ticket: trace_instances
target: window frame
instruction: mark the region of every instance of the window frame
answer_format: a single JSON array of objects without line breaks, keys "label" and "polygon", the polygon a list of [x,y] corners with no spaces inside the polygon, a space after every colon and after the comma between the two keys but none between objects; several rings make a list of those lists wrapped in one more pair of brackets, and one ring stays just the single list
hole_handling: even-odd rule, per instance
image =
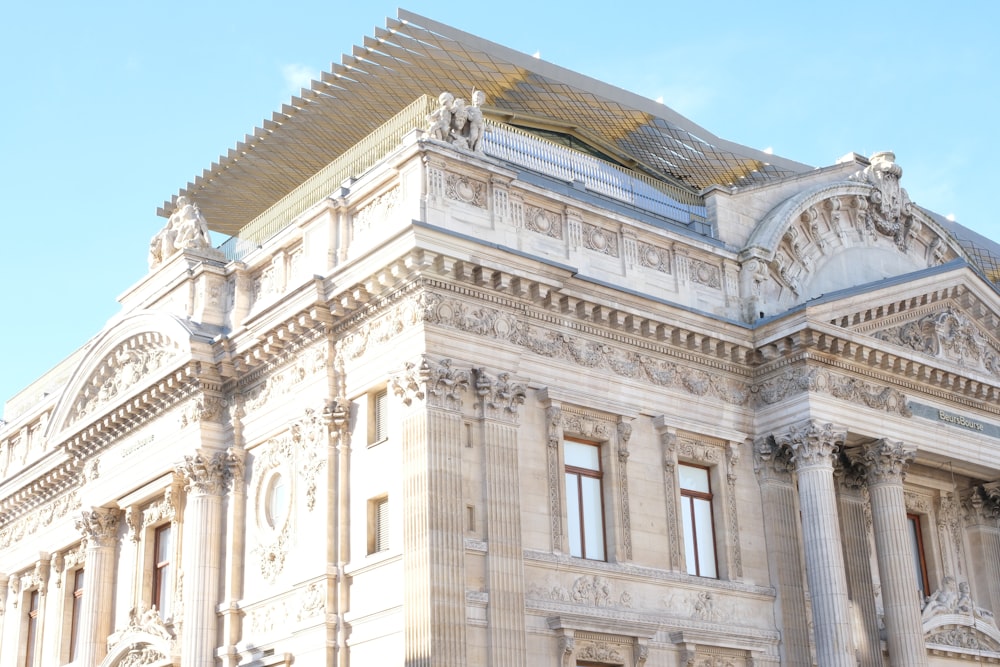
[{"label": "window frame", "polygon": [[[681,520],[681,532],[684,543],[685,571],[688,575],[712,579],[722,579],[719,564],[719,543],[717,537],[715,495],[712,488],[713,467],[684,461],[677,461],[677,485],[681,502],[680,506]],[[681,468],[689,468],[705,471],[708,492],[683,487],[681,478]],[[697,530],[697,518],[695,512],[695,504],[697,500],[707,502],[711,532],[707,542],[702,539]],[[711,545],[714,575],[703,574],[701,551],[705,544]],[[687,557],[689,539],[695,558],[694,568]],[[690,521],[692,535],[688,531],[688,521]]]},{"label": "window frame", "polygon": [[39,655],[39,624],[42,617],[42,597],[37,587],[24,592],[23,617],[24,627],[22,648],[23,652],[23,660],[20,664],[24,667],[37,667]]},{"label": "window frame", "polygon": [[79,567],[72,570],[66,578],[67,589],[66,594],[69,632],[65,648],[69,663],[73,661],[78,657],[80,646],[81,617],[83,600],[85,594],[84,581],[84,567]]},{"label": "window frame", "polygon": [[[167,522],[151,528],[152,554],[150,560],[151,579],[149,589],[149,607],[155,606],[160,618],[165,621],[173,616],[173,589],[175,585],[174,578],[176,570],[176,537],[173,523]],[[161,536],[165,531],[169,531],[169,542],[166,546],[168,559],[163,561],[158,560],[161,543]],[[161,604],[166,599],[167,605]]]},{"label": "window frame", "polygon": [[391,547],[390,520],[391,507],[388,494],[384,494],[368,500],[368,519],[367,556],[373,556],[389,552]]},{"label": "window frame", "polygon": [[389,422],[389,399],[388,388],[384,386],[369,392],[368,397],[368,446],[371,447],[382,443],[388,440]]},{"label": "window frame", "polygon": [[[575,437],[563,435],[563,489],[566,496],[565,512],[566,528],[566,544],[569,553],[572,557],[603,562],[608,562],[607,532],[608,528],[604,479],[604,465],[603,458],[605,449],[602,443]],[[595,528],[600,534],[601,553],[599,559],[587,555],[588,529],[587,531],[588,518],[584,508],[583,485],[584,478],[597,480],[600,503],[598,519],[600,524]],[[597,469],[583,468],[566,463],[566,442],[597,448]],[[571,475],[576,477],[576,516],[571,516],[570,492],[569,483]],[[570,524],[575,520],[579,528],[579,537],[578,544],[574,544],[571,540]],[[574,554],[574,546],[578,552]]]},{"label": "window frame", "polygon": [[909,527],[909,535],[912,554],[915,558],[914,567],[919,574],[918,581],[918,594],[922,601],[933,592],[930,588],[929,581],[926,545],[923,534],[923,525],[924,515],[911,512],[907,512],[906,516]]}]

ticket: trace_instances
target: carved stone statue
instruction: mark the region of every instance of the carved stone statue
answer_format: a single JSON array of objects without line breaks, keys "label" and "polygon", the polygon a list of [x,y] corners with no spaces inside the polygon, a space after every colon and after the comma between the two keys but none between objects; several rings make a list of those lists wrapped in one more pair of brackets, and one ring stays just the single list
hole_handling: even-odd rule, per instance
[{"label": "carved stone statue", "polygon": [[438,96],[439,107],[426,117],[428,123],[428,127],[425,136],[443,141],[447,141],[450,135],[452,118],[452,106],[454,101],[454,97],[451,93],[443,92]]},{"label": "carved stone statue", "polygon": [[471,105],[466,103],[465,99],[455,97],[451,93],[443,92],[438,97],[439,107],[426,116],[428,126],[423,137],[448,142],[459,148],[481,152],[481,140],[485,131],[484,116],[481,108],[485,100],[485,93],[480,90],[473,90]]},{"label": "carved stone statue", "polygon": [[149,268],[153,270],[177,251],[183,249],[200,249],[211,248],[211,240],[206,222],[197,205],[186,197],[182,196],[177,199],[175,211],[171,215],[166,224],[150,241],[149,254]]},{"label": "carved stone statue", "polygon": [[945,576],[942,581],[940,586],[933,594],[928,597],[922,613],[922,620],[926,621],[939,614],[954,613],[957,611],[958,596],[955,579],[950,576]]}]

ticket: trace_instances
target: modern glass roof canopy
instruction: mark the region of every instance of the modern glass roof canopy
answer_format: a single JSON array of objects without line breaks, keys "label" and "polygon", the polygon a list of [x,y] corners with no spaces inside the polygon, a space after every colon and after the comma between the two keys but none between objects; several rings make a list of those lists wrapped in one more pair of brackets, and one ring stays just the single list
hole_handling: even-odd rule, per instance
[{"label": "modern glass roof canopy", "polygon": [[554,131],[576,135],[630,168],[696,193],[711,185],[747,185],[804,172],[812,167],[717,138],[667,106],[401,9],[397,19],[391,19],[342,60],[285,105],[158,209],[160,216],[168,217],[178,196],[194,197],[213,231],[234,236],[245,225],[419,97],[446,91],[483,90],[487,95],[486,115],[502,122],[544,129],[548,118]]}]

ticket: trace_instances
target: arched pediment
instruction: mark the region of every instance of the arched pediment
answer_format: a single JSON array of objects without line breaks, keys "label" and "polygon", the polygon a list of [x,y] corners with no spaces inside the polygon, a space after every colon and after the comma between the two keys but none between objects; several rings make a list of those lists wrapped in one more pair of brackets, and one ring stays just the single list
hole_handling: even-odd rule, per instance
[{"label": "arched pediment", "polygon": [[745,316],[748,321],[782,312],[793,306],[824,294],[939,265],[965,255],[964,251],[932,217],[910,203],[907,193],[898,183],[901,172],[890,154],[877,154],[869,167],[853,175],[850,180],[820,184],[797,193],[775,207],[757,225],[740,254],[742,287],[747,306]]},{"label": "arched pediment", "polygon": [[50,420],[48,437],[58,439],[60,434],[71,429],[76,431],[116,406],[122,404],[169,373],[182,366],[192,359],[192,343],[197,333],[182,319],[160,312],[140,312],[123,318],[104,331],[93,341],[68,382]]},{"label": "arched pediment", "polygon": [[995,659],[1000,658],[1000,632],[992,618],[985,619],[972,614],[946,613],[937,615],[926,621],[923,626],[925,642],[929,649],[949,653],[968,653],[980,656],[988,656]]},{"label": "arched pediment", "polygon": [[171,655],[173,649],[171,640],[167,638],[139,630],[130,630],[120,637],[112,649],[101,662],[100,667],[170,667],[174,664]]}]

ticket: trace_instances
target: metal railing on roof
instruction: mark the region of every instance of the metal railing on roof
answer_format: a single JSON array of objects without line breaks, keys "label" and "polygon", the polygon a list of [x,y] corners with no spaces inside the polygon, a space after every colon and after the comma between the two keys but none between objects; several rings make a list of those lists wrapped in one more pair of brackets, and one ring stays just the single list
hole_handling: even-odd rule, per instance
[{"label": "metal railing on roof", "polygon": [[279,200],[243,227],[237,235],[226,240],[219,247],[229,260],[239,259],[290,224],[299,215],[315,204],[333,193],[349,178],[358,176],[370,168],[398,146],[405,134],[426,124],[426,117],[436,102],[427,95],[423,95],[288,194]]},{"label": "metal railing on roof", "polygon": [[621,202],[637,209],[663,217],[686,227],[696,226],[694,231],[711,237],[711,227],[705,224],[706,214],[704,199],[697,194],[556,143],[510,126],[490,122],[483,138],[483,150],[487,155],[560,180],[579,183],[590,192]]},{"label": "metal railing on roof", "polygon": [[[697,194],[559,144],[507,125],[487,120],[487,131],[484,135],[483,150],[485,154],[531,171],[571,183],[579,183],[589,192],[670,221],[704,236],[714,237],[712,226],[706,222],[706,212],[703,198]],[[369,135],[244,226],[237,235],[226,240],[219,247],[229,261],[239,260],[286,227],[300,214],[337,190],[347,179],[359,176],[397,147],[408,132],[425,126],[427,117],[437,102],[425,94],[419,98]]]}]

